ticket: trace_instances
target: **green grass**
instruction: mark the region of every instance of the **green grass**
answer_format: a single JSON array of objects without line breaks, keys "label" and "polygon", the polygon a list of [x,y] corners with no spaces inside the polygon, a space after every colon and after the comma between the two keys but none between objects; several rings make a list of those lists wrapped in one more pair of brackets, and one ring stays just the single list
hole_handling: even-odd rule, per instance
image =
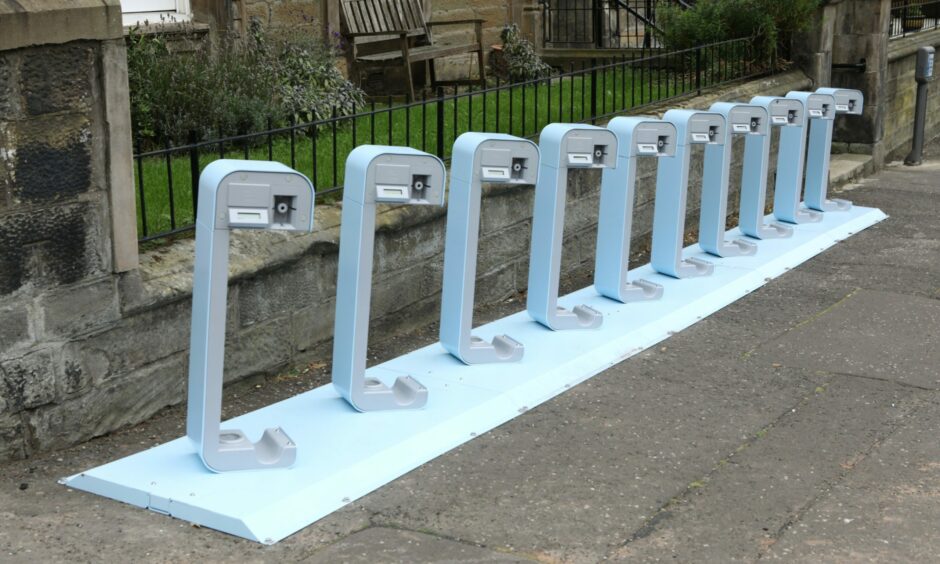
[{"label": "green grass", "polygon": [[[375,106],[377,114],[341,119],[335,123],[306,127],[295,131],[292,143],[290,134],[259,135],[249,146],[227,143],[222,151],[216,144],[202,147],[198,150],[199,170],[218,158],[249,158],[253,160],[274,160],[290,165],[310,177],[319,192],[342,184],[345,158],[356,145],[370,143],[409,146],[436,154],[438,130],[438,102],[406,106]],[[445,158],[449,157],[452,143],[459,134],[468,131],[500,132],[533,137],[548,123],[589,121],[591,113],[591,75],[587,74],[553,79],[535,86],[531,84],[486,93],[476,92],[443,102],[443,131]],[[152,235],[193,224],[191,160],[188,150],[171,156],[146,157],[135,163],[139,234]],[[625,113],[639,106],[694,91],[694,79],[665,69],[644,69],[628,66],[598,71],[595,102],[597,115]],[[318,196],[317,204],[336,200],[341,193],[335,192]]]}]

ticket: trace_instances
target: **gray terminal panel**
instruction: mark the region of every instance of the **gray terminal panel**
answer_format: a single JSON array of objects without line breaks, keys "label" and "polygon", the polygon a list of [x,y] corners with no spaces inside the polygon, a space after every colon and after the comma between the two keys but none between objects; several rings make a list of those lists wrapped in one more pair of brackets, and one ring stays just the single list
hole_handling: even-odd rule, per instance
[{"label": "gray terminal panel", "polygon": [[366,198],[374,198],[375,202],[417,205],[426,204],[441,205],[443,198],[444,179],[438,162],[432,158],[419,158],[409,155],[386,154],[376,158],[374,166],[368,169],[366,180],[367,189]]},{"label": "gray terminal panel", "polygon": [[810,119],[823,119],[830,120],[835,118],[835,110],[832,96],[819,94],[809,94],[806,106],[807,117]]},{"label": "gray terminal panel", "polygon": [[499,147],[506,142],[491,141],[481,144],[479,160],[480,165],[473,175],[479,175],[479,180],[485,182],[498,182],[514,184],[535,184],[538,172],[538,154],[536,149],[525,144],[514,145],[512,149]]},{"label": "gray terminal panel", "polygon": [[767,134],[769,125],[766,123],[765,110],[757,106],[743,105],[737,105],[729,111],[727,127],[730,129],[732,134],[752,134],[763,135]]},{"label": "gray terminal panel", "polygon": [[835,101],[835,110],[837,113],[851,115],[861,115],[863,112],[863,96],[860,91],[852,89],[834,89],[831,93]]},{"label": "gray terminal panel", "polygon": [[[647,121],[637,126],[634,130],[635,153],[640,156],[664,156],[669,157],[674,156],[676,151],[675,126],[665,122],[659,122]],[[627,153],[630,148],[624,147],[620,150]]]},{"label": "gray terminal panel", "polygon": [[304,231],[312,230],[313,218],[310,212],[313,206],[312,195],[308,186],[303,179],[295,175],[266,172],[239,172],[231,175],[219,188],[216,224],[214,228],[221,229],[229,228]]},{"label": "gray terminal panel", "polygon": [[776,98],[769,104],[768,109],[771,125],[778,126],[791,126],[798,127],[804,125],[804,106],[799,100],[784,98]]},{"label": "gray terminal panel", "polygon": [[722,116],[710,113],[700,112],[689,119],[687,131],[687,137],[686,142],[692,144],[700,144],[705,143],[715,145],[723,145],[725,138],[725,130],[726,124]]},{"label": "gray terminal panel", "polygon": [[606,130],[597,132],[589,130],[580,130],[564,136],[564,147],[562,147],[562,154],[566,155],[566,162],[564,166],[568,168],[604,168],[612,165],[615,156],[611,154],[611,146],[617,143],[611,141],[612,134]]}]

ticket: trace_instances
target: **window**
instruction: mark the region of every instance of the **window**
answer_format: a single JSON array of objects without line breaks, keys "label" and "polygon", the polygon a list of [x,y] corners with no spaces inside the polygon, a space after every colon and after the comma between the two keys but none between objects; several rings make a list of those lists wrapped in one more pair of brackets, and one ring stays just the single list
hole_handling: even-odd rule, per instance
[{"label": "window", "polygon": [[121,0],[124,27],[141,24],[145,21],[152,23],[179,21],[189,21],[191,17],[190,0]]}]

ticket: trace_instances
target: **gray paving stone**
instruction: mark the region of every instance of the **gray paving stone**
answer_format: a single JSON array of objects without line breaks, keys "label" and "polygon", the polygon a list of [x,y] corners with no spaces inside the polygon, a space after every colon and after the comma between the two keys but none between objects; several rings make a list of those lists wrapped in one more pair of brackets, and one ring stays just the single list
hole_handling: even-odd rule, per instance
[{"label": "gray paving stone", "polygon": [[372,527],[351,535],[302,561],[311,564],[351,564],[360,563],[365,564],[398,563],[408,564],[441,563],[464,564],[498,562],[532,562],[528,560],[497,552],[468,544],[416,532],[377,527]]},{"label": "gray paving stone", "polygon": [[707,562],[755,561],[774,543],[779,532],[794,520],[862,457],[917,406],[921,391],[878,380],[836,376],[808,395],[805,400],[758,433],[753,440],[719,463],[708,476],[691,484],[687,495],[665,508],[623,545],[609,554],[610,560]]},{"label": "gray paving stone", "polygon": [[905,295],[867,290],[860,290],[811,321],[795,329],[779,339],[762,346],[753,356],[768,364],[773,363],[829,372],[880,378],[940,390],[940,301]]},{"label": "gray paving stone", "polygon": [[761,370],[709,359],[693,363],[694,353],[668,347],[620,365],[524,415],[400,478],[393,487],[380,489],[355,504],[373,514],[372,523],[425,531],[501,550],[567,562],[595,562],[665,505],[748,439],[815,389],[816,382],[799,372],[766,368]]},{"label": "gray paving stone", "polygon": [[935,526],[940,520],[940,448],[937,437],[940,432],[940,409],[936,394],[931,394],[933,401],[923,403],[917,411],[904,417],[904,425],[887,438],[870,453],[856,461],[851,472],[813,505],[799,521],[788,527],[778,542],[771,547],[767,557],[793,562],[940,562],[940,544]]}]

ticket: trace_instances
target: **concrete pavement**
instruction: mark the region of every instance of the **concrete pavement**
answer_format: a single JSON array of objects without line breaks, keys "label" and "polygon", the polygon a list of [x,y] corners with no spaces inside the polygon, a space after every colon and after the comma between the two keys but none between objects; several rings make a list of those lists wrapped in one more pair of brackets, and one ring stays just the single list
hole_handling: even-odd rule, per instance
[{"label": "concrete pavement", "polygon": [[[389,484],[276,545],[265,547],[56,485],[55,479],[181,435],[184,409],[169,409],[145,424],[67,450],[0,467],[0,561],[162,561],[445,562],[752,561],[765,558],[792,561],[938,561],[940,555],[940,355],[940,145],[933,144],[927,154],[934,159],[918,169],[895,166],[847,188],[841,197],[883,209],[891,218],[846,241],[687,330]],[[237,384],[227,390],[227,416],[325,382],[327,365],[318,362],[304,371]],[[378,359],[394,356],[435,337],[434,327],[421,333],[387,341],[373,352]],[[520,308],[518,300],[482,314],[491,318]],[[567,285],[581,287],[588,279],[573,279]]]}]

